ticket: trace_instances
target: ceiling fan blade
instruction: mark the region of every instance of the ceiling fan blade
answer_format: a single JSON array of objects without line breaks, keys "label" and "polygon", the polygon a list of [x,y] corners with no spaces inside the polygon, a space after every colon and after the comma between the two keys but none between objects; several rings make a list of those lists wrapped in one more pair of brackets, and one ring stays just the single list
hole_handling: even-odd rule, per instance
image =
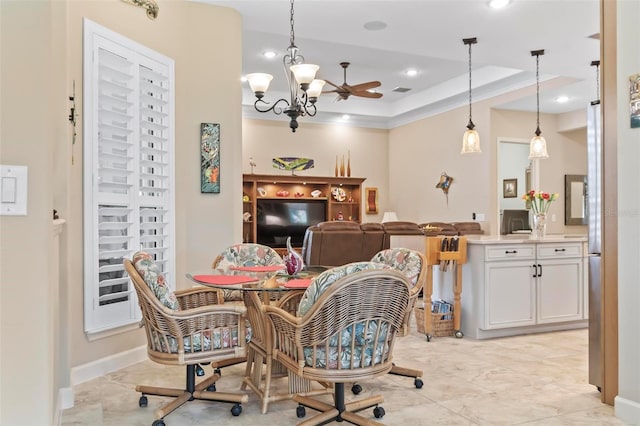
[{"label": "ceiling fan blade", "polygon": [[371,81],[369,82],[363,83],[351,86],[350,87],[352,91],[365,91],[369,89],[375,88],[380,86],[382,84],[378,81]]},{"label": "ceiling fan blade", "polygon": [[337,85],[334,83],[330,81],[325,79],[325,82],[338,89],[341,89],[341,86]]},{"label": "ceiling fan blade", "polygon": [[382,97],[383,95],[382,93],[363,91],[356,91],[358,92],[353,92],[352,95],[361,97],[372,98],[377,99]]}]

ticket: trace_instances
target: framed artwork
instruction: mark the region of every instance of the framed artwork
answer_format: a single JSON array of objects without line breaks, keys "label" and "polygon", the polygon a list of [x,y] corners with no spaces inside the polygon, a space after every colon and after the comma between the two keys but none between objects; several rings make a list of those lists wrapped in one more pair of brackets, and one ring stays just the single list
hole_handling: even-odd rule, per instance
[{"label": "framed artwork", "polygon": [[378,214],[378,187],[365,187],[366,201],[366,214]]},{"label": "framed artwork", "polygon": [[205,123],[201,123],[201,153],[200,157],[201,161],[201,193],[220,193],[220,124]]},{"label": "framed artwork", "polygon": [[640,74],[634,74],[629,77],[629,84],[630,106],[630,128],[640,128]]},{"label": "framed artwork", "polygon": [[517,179],[513,178],[515,179],[504,179],[503,182],[503,198],[516,198],[517,196]]}]

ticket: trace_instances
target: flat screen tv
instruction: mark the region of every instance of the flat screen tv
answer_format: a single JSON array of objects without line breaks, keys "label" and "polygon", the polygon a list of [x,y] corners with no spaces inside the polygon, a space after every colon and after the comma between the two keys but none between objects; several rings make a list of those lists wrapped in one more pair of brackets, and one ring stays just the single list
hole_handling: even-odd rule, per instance
[{"label": "flat screen tv", "polygon": [[291,237],[292,246],[302,247],[305,232],[307,228],[320,222],[326,221],[326,200],[257,199],[257,243],[277,248],[286,247],[286,238]]}]

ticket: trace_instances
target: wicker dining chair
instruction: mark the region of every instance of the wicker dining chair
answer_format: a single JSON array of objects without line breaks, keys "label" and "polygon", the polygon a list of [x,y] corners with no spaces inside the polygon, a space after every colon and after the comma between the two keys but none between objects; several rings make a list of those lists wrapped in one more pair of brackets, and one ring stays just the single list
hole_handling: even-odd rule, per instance
[{"label": "wicker dining chair", "polygon": [[397,333],[402,328],[409,304],[409,282],[403,274],[371,262],[357,262],[328,270],[316,278],[305,292],[295,316],[276,306],[265,306],[264,310],[271,321],[275,332],[275,344],[274,357],[287,368],[302,378],[315,381],[334,383],[334,406],[303,395],[296,395],[293,399],[298,402],[297,415],[300,419],[306,415],[305,406],[322,412],[301,424],[308,425],[324,424],[333,420],[349,422],[355,424],[381,425],[354,412],[374,406],[374,417],[381,418],[385,413],[380,404],[385,399],[380,395],[353,402],[345,403],[344,383],[371,378],[386,374],[392,368],[392,353]]},{"label": "wicker dining chair", "polygon": [[[224,249],[221,253],[217,255],[212,263],[212,269],[220,269],[225,270],[231,267],[254,266],[262,266],[283,265],[284,263],[280,255],[272,248],[264,245],[253,243],[242,243],[232,245]],[[234,289],[222,289],[223,302],[234,304],[242,304],[243,300],[242,290]],[[244,356],[233,359],[229,359],[212,363],[212,367],[217,375],[221,375],[221,368],[245,362],[248,358]],[[251,330],[250,334],[254,334]]]},{"label": "wicker dining chair", "polygon": [[[402,328],[399,332],[399,336],[406,336],[409,332],[411,315],[419,295],[423,288],[426,281],[429,270],[425,256],[421,253],[417,251],[405,248],[390,248],[378,252],[370,261],[383,264],[402,273],[408,278],[411,285],[409,308]],[[419,389],[423,387],[423,382],[421,378],[424,375],[422,370],[414,369],[398,366],[394,364],[389,373],[406,377],[413,377],[415,387]],[[352,385],[352,392],[357,395],[363,389],[357,384]]]},{"label": "wicker dining chair", "polygon": [[173,293],[166,284],[161,270],[148,253],[138,251],[131,260],[123,259],[126,272],[130,277],[137,295],[147,339],[147,355],[152,361],[166,365],[186,365],[186,386],[182,389],[138,385],[135,390],[142,394],[139,400],[139,407],[146,407],[148,403],[147,395],[171,396],[175,399],[155,411],[156,419],[152,426],[165,426],[164,417],[188,401],[195,399],[229,402],[235,403],[230,411],[235,417],[242,412],[241,404],[248,401],[248,394],[216,392],[214,383],[221,377],[216,373],[196,384],[196,368],[197,364],[244,357],[246,352],[244,307],[220,304],[220,292],[206,287],[195,287]]}]

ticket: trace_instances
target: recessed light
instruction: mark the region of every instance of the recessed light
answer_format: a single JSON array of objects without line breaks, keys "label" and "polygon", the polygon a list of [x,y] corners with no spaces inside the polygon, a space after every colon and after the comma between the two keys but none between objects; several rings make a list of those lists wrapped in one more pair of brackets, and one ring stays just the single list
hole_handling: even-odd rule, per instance
[{"label": "recessed light", "polygon": [[366,92],[372,93],[376,93],[378,92],[374,89],[369,89],[365,91],[368,91]]},{"label": "recessed light", "polygon": [[270,59],[276,57],[276,52],[272,51],[265,51],[263,54],[264,57]]},{"label": "recessed light", "polygon": [[241,76],[241,82],[246,82],[247,80],[246,76]]},{"label": "recessed light", "polygon": [[489,4],[490,7],[497,9],[502,8],[506,6],[510,3],[510,0],[490,0],[488,4]]},{"label": "recessed light", "polygon": [[418,71],[415,69],[409,69],[405,71],[405,74],[410,77],[413,77],[417,75]]},{"label": "recessed light", "polygon": [[384,22],[380,21],[368,21],[370,22],[366,22],[363,26],[364,28],[370,31],[377,31],[385,29],[388,25]]},{"label": "recessed light", "polygon": [[346,114],[343,114],[341,117],[342,120],[346,121],[350,119],[350,115]]},{"label": "recessed light", "polygon": [[570,97],[563,95],[556,98],[556,102],[560,103],[564,103],[568,101]]}]

